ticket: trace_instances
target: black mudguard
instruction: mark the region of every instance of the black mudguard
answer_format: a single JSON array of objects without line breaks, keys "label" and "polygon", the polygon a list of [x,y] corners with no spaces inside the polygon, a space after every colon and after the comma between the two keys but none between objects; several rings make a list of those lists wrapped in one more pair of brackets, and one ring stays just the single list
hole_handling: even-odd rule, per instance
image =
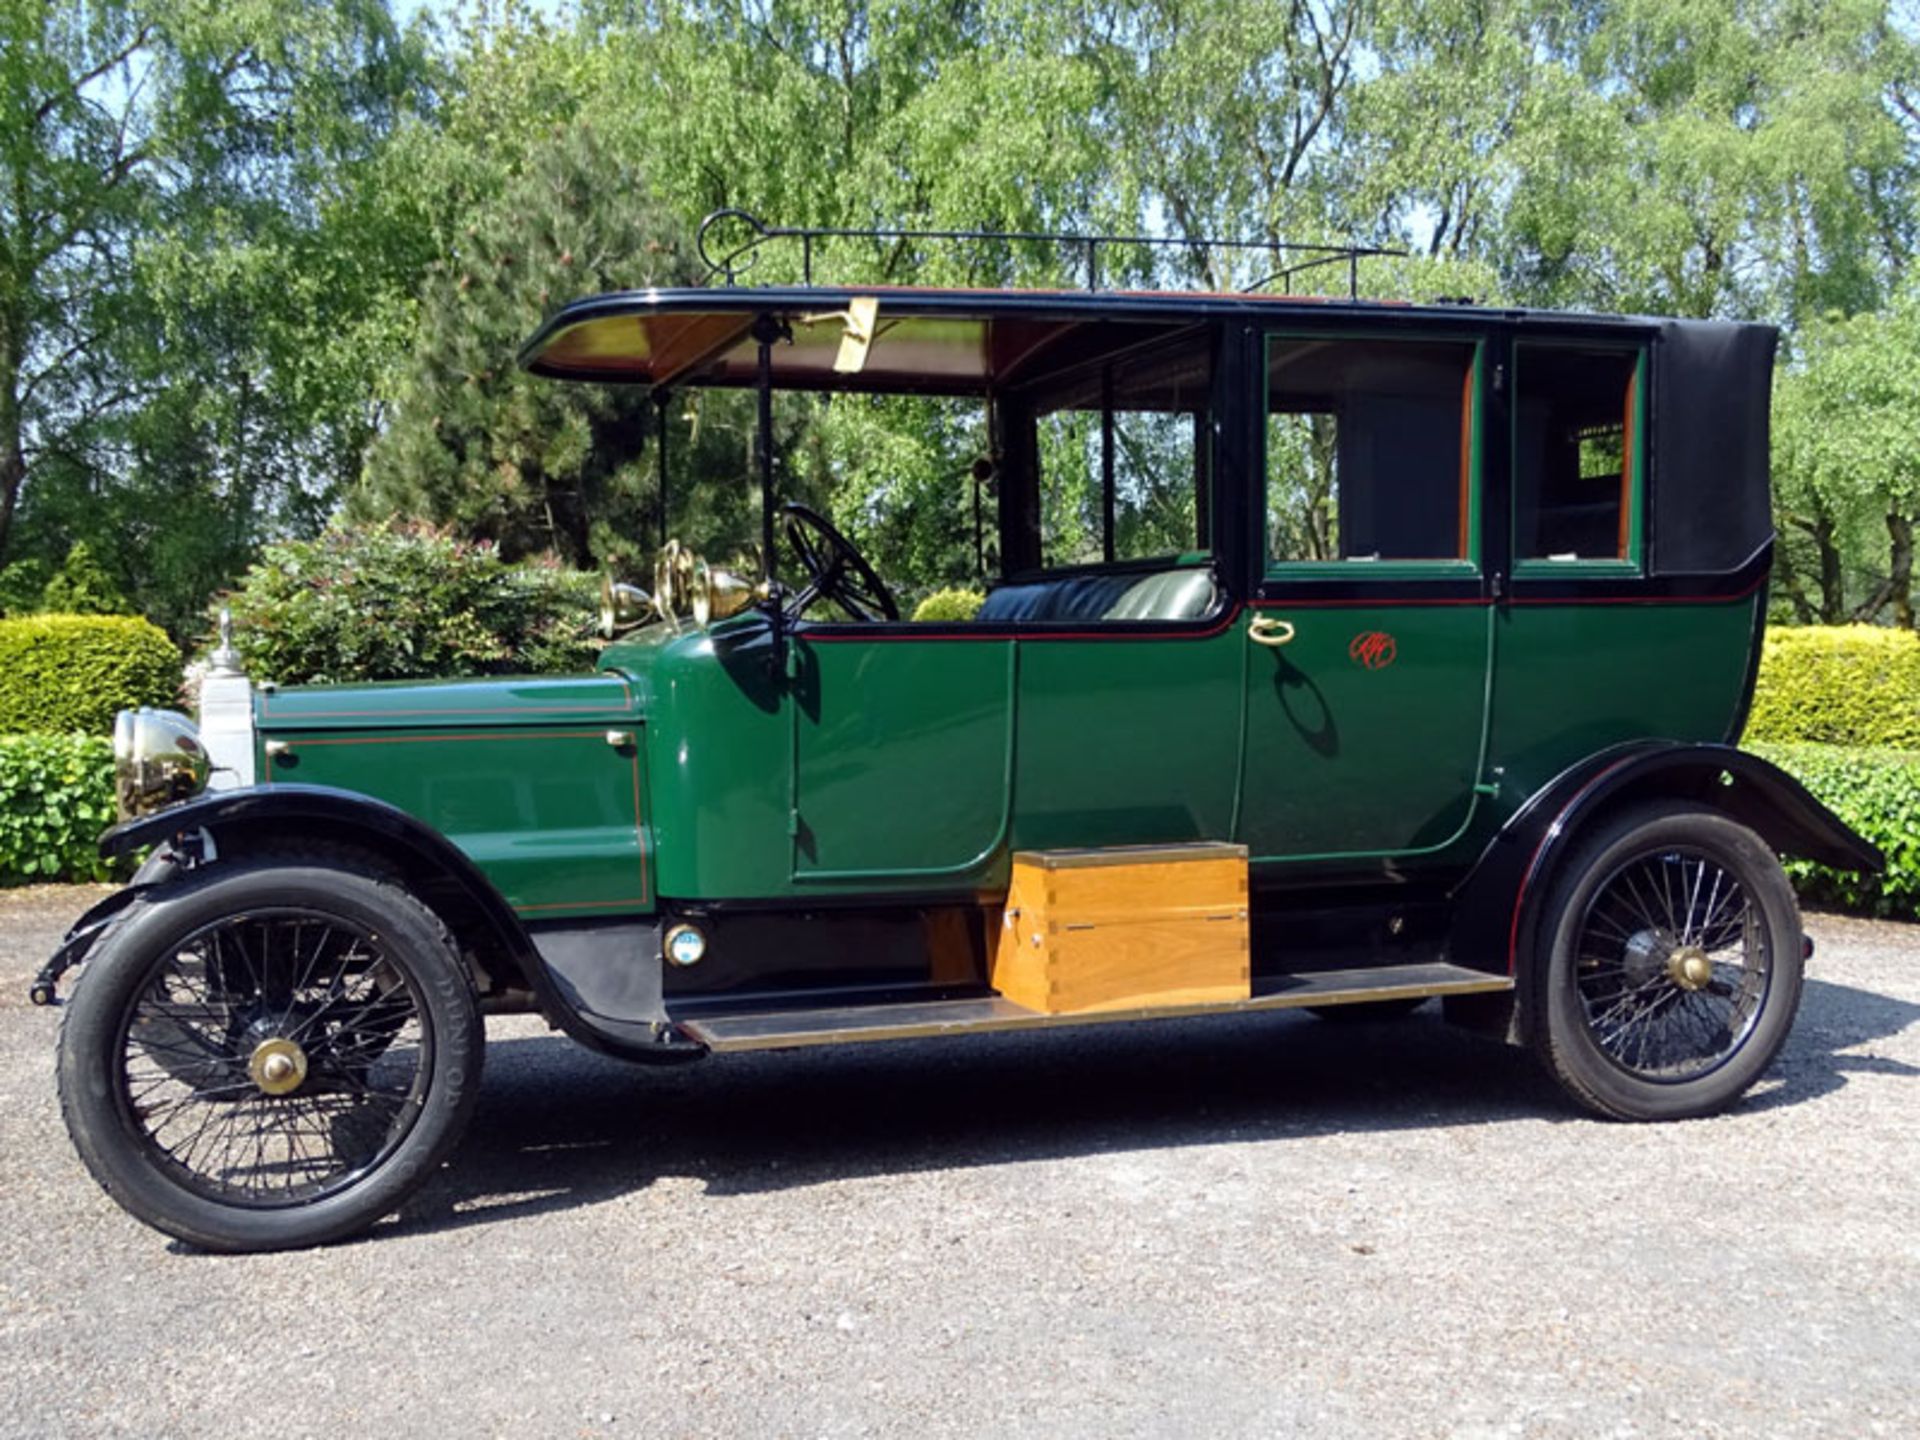
[{"label": "black mudguard", "polygon": [[1778,851],[1843,870],[1877,872],[1885,867],[1884,856],[1777,765],[1731,746],[1651,741],[1638,742],[1601,752],[1570,768],[1531,798],[1485,849],[1471,872],[1454,892],[1452,952],[1459,963],[1520,976],[1537,942],[1545,895],[1564,856],[1596,816],[1624,802],[1681,798],[1724,814],[1751,828]]},{"label": "black mudguard", "polygon": [[[206,832],[213,836],[220,859],[245,858],[247,835],[324,835],[349,841],[393,861],[412,884],[428,880],[478,917],[550,1023],[589,1047],[625,1060],[676,1061],[703,1054],[705,1049],[674,1035],[660,1000],[659,951],[651,917],[546,930],[538,940],[476,865],[451,841],[406,812],[372,797],[331,787],[280,783],[207,793],[184,804],[114,826],[101,837],[100,852],[108,857]],[[134,886],[94,908],[68,938],[56,960],[71,950],[88,922],[111,907],[114,912],[143,892],[163,894],[162,886]],[[89,947],[112,918],[107,914],[84,938]],[[77,963],[87,951],[80,947],[61,968]]]}]

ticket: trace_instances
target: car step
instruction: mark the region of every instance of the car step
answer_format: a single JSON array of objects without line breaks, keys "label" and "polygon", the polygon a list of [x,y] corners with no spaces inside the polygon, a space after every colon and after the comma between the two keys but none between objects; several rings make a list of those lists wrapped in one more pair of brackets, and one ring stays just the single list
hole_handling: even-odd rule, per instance
[{"label": "car step", "polygon": [[1440,962],[1256,978],[1250,998],[1157,1006],[1125,1007],[1051,1014],[1027,1009],[1000,996],[705,1016],[681,1022],[681,1031],[719,1053],[1143,1020],[1194,1015],[1364,1003],[1374,1001],[1511,990],[1512,978]]}]

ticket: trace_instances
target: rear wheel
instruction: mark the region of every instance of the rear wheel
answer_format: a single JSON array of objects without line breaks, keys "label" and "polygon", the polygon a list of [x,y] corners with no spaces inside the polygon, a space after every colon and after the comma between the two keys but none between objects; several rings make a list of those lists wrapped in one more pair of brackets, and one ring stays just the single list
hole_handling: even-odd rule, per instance
[{"label": "rear wheel", "polygon": [[267,1250],[323,1243],[360,1230],[397,1206],[439,1165],[460,1137],[477,1092],[484,1036],[466,970],[435,915],[390,883],[320,865],[221,866],[136,904],[89,961],[63,1023],[58,1067],[63,1109],[75,1146],[101,1186],[138,1219],[192,1244],[216,1250]]},{"label": "rear wheel", "polygon": [[1603,826],[1571,857],[1552,893],[1544,929],[1547,941],[1533,972],[1532,1039],[1549,1069],[1573,1098],[1595,1112],[1621,1119],[1674,1119],[1713,1113],[1732,1102],[1757,1080],[1780,1051],[1798,1006],[1803,970],[1802,936],[1795,898],[1775,855],[1753,832],[1720,814],[1677,806],[1632,809]]}]

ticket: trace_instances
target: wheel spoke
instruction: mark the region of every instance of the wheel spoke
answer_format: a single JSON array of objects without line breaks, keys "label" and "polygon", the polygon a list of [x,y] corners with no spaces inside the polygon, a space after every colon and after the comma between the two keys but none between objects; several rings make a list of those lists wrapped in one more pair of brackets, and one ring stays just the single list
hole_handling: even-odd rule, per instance
[{"label": "wheel spoke", "polygon": [[1590,895],[1573,939],[1574,983],[1588,1031],[1601,1052],[1624,1070],[1640,1078],[1668,1082],[1694,1079],[1725,1063],[1752,1032],[1762,1007],[1772,966],[1762,925],[1739,877],[1712,854],[1694,849],[1669,847],[1632,857],[1613,870]]},{"label": "wheel spoke", "polygon": [[117,1076],[120,1105],[153,1159],[190,1190],[224,1203],[255,1209],[304,1204],[342,1189],[392,1154],[417,1120],[418,1107],[409,1103],[430,1073],[432,1036],[412,982],[377,938],[333,916],[292,908],[257,911],[211,924],[164,955],[137,994],[126,1017]]}]

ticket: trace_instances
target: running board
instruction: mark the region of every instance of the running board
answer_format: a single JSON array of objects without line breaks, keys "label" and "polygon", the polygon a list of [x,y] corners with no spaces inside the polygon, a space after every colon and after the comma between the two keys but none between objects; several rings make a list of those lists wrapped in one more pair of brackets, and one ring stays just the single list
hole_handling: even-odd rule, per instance
[{"label": "running board", "polygon": [[680,1022],[680,1031],[718,1053],[1135,1021],[1185,1016],[1325,1006],[1512,990],[1513,979],[1442,962],[1257,978],[1251,998],[1048,1014],[1027,1009],[1000,996],[709,1016]]}]

